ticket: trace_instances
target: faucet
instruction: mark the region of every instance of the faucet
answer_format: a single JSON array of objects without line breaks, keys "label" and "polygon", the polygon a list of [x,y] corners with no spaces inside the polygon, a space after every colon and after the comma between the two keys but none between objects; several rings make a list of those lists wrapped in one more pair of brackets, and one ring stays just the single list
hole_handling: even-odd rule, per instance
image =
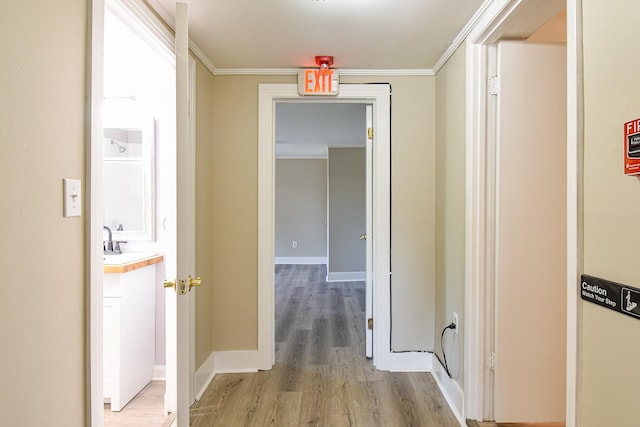
[{"label": "faucet", "polygon": [[112,231],[111,230],[108,226],[103,226],[103,229],[107,231],[108,233],[108,240],[104,242],[103,247],[104,254],[105,253],[112,253],[113,251]]},{"label": "faucet", "polygon": [[103,229],[107,231],[108,233],[108,240],[105,241],[103,245],[103,252],[106,254],[118,254],[122,253],[118,245],[114,249],[114,243],[112,239],[112,233],[111,229],[107,226],[103,226]]}]

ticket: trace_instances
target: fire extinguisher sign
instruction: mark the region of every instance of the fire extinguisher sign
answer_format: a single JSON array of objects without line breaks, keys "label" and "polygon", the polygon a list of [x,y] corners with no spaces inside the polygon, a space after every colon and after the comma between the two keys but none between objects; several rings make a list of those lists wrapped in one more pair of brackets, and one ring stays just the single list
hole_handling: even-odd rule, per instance
[{"label": "fire extinguisher sign", "polygon": [[624,165],[625,175],[640,175],[640,118],[624,123]]}]

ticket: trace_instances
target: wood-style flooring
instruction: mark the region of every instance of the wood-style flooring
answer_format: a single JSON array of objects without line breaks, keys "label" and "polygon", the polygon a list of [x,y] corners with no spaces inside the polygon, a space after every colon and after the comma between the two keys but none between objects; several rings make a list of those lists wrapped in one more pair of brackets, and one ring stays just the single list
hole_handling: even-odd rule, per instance
[{"label": "wood-style flooring", "polygon": [[119,412],[110,412],[110,404],[105,404],[104,427],[169,427],[176,415],[167,415],[164,410],[165,381],[156,381],[152,381]]},{"label": "wood-style flooring", "polygon": [[325,282],[325,266],[277,265],[276,270],[276,363],[272,370],[246,374],[220,374],[215,377],[200,400],[191,407],[191,427],[218,426],[234,427],[239,426],[411,426],[446,427],[459,425],[429,373],[395,373],[376,371],[364,355],[365,291],[364,282]]}]

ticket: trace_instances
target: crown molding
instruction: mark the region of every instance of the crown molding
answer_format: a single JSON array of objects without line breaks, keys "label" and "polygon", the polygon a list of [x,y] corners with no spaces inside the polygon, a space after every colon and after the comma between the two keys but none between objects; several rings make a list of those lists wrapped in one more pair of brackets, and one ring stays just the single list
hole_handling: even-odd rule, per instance
[{"label": "crown molding", "polygon": [[189,39],[189,48],[191,51],[203,64],[212,74],[217,75],[218,71],[211,61],[209,59],[191,39]]},{"label": "crown molding", "polygon": [[215,75],[297,75],[299,68],[216,68]]},{"label": "crown molding", "polygon": [[[149,8],[153,10],[165,23],[171,30],[174,35],[175,33],[175,18],[163,7],[155,0],[144,0],[147,4]],[[212,74],[216,75],[216,68],[206,55],[200,49],[190,37],[188,41],[189,50],[193,53],[196,58],[200,60],[203,64]]]},{"label": "crown molding", "polygon": [[343,69],[345,70],[338,69],[341,75],[364,76],[431,76],[435,75],[432,69]]},{"label": "crown molding", "polygon": [[284,154],[284,155],[280,154],[282,155],[276,155],[275,158],[277,160],[325,160],[328,158],[327,155],[288,155]]},{"label": "crown molding", "polygon": [[158,17],[142,0],[113,0],[105,2],[105,8],[114,14],[134,32],[143,37],[156,50],[163,56],[170,58],[174,56],[174,39],[173,34]]},{"label": "crown molding", "polygon": [[[433,68],[429,69],[337,69],[341,75],[350,76],[435,76],[464,41],[494,0],[485,0],[484,2],[450,44]],[[211,61],[191,39],[189,39],[189,48],[191,51],[213,75],[297,75],[299,68],[216,68]],[[173,16],[168,12],[155,0],[145,0],[148,4],[166,23],[173,31],[175,28],[175,24]]]},{"label": "crown molding", "polygon": [[151,10],[158,14],[159,16],[167,25],[175,33],[175,21],[174,17],[155,0],[143,0]]},{"label": "crown molding", "polygon": [[434,75],[438,73],[439,71],[457,50],[467,37],[479,21],[494,0],[485,0],[484,2],[450,44],[447,49],[436,63],[433,69]]},{"label": "crown molding", "polygon": [[[435,75],[434,71],[430,69],[343,69],[335,68],[343,76],[427,76],[431,76]],[[297,75],[300,68],[216,68],[214,74],[217,75]]]}]

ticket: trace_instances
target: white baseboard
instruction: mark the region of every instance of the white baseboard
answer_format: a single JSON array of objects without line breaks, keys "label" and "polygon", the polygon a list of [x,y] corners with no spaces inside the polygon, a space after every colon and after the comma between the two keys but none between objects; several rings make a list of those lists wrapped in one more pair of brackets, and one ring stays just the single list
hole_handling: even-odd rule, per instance
[{"label": "white baseboard", "polygon": [[196,393],[195,398],[196,400],[200,400],[206,389],[215,376],[215,352],[212,352],[205,362],[201,366],[196,372],[194,381],[195,381],[194,389]]},{"label": "white baseboard", "polygon": [[327,275],[327,282],[332,282],[353,281],[362,281],[366,280],[366,272],[329,272]]},{"label": "white baseboard", "polygon": [[257,372],[259,364],[258,350],[247,350],[245,351],[227,351],[215,352],[215,373],[242,373]]},{"label": "white baseboard", "polygon": [[275,257],[275,264],[294,264],[299,265],[316,264],[320,264],[327,265],[327,257]]},{"label": "white baseboard", "polygon": [[152,380],[166,380],[166,365],[154,365],[153,368],[152,376]]},{"label": "white baseboard", "polygon": [[427,352],[391,352],[388,357],[388,370],[392,372],[430,372],[432,368],[432,354]]},{"label": "white baseboard", "polygon": [[455,380],[449,378],[444,368],[436,357],[432,357],[433,368],[431,373],[434,378],[451,409],[462,427],[466,426],[463,410],[464,404],[464,395],[463,391]]},{"label": "white baseboard", "polygon": [[213,352],[202,365],[195,374],[195,380],[196,400],[200,399],[215,376],[220,373],[249,373],[258,371],[258,351],[254,350],[249,350],[245,351],[227,351]]}]

